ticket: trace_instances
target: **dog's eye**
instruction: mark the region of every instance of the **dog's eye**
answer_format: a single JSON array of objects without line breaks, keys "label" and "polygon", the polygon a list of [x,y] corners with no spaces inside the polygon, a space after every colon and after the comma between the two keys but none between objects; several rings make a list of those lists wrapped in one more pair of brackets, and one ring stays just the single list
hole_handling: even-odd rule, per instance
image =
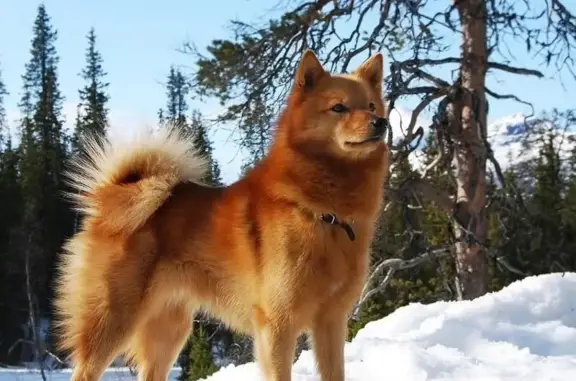
[{"label": "dog's eye", "polygon": [[376,107],[374,103],[372,102],[370,102],[369,105],[369,109],[372,113],[373,112],[376,110]]},{"label": "dog's eye", "polygon": [[340,104],[336,104],[330,109],[333,111],[338,113],[342,113],[347,111],[348,110],[347,107],[342,104],[338,103]]}]

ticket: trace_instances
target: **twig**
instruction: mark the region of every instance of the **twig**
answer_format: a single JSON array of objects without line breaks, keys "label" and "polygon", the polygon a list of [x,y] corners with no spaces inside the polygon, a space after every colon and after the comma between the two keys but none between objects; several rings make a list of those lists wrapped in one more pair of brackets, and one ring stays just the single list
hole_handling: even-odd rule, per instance
[{"label": "twig", "polygon": [[[391,280],[396,271],[408,269],[415,267],[426,261],[430,261],[436,258],[446,257],[452,253],[453,249],[452,247],[445,247],[436,249],[429,250],[411,259],[406,260],[398,258],[393,258],[384,260],[374,268],[363,289],[360,297],[352,313],[352,318],[357,318],[363,307],[368,300],[376,294],[384,291]],[[377,287],[371,288],[374,281],[387,267],[388,270],[385,277]]]}]

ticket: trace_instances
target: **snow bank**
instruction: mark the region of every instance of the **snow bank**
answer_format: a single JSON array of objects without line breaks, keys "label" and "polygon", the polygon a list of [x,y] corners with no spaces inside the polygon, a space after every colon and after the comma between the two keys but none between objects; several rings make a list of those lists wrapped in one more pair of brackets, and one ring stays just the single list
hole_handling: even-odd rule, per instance
[{"label": "snow bank", "polygon": [[[513,380],[556,381],[576,381],[576,272],[531,277],[515,283],[500,292],[486,295],[473,301],[457,302],[439,302],[427,305],[413,304],[399,309],[384,319],[368,324],[345,349],[346,367],[346,381],[509,381]],[[204,381],[263,381],[256,364],[252,363],[236,367],[228,365]],[[304,351],[293,368],[293,381],[319,381],[311,351]],[[18,380],[29,381],[40,379],[38,374],[0,370],[0,381]],[[135,379],[126,372],[110,370],[103,379],[107,381]],[[65,381],[69,378],[70,372],[51,372],[49,380]],[[174,371],[169,379],[174,380],[179,372]]]},{"label": "snow bank", "polygon": [[[370,323],[345,347],[346,369],[346,381],[423,381],[427,380],[506,381],[514,380],[563,381],[576,380],[576,273],[567,273],[531,277],[512,284],[500,292],[486,295],[473,301],[457,302],[440,302],[427,305],[413,304],[399,309],[384,319]],[[255,364],[251,363],[237,367],[229,366],[209,377],[205,381],[263,381]],[[304,351],[293,367],[293,381],[319,381],[311,351]]]}]

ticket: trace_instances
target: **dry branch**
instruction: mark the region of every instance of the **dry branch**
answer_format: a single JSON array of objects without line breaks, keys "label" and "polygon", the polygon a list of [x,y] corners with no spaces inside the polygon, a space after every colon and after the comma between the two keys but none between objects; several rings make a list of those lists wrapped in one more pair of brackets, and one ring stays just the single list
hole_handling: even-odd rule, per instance
[{"label": "dry branch", "polygon": [[488,68],[495,69],[515,74],[522,75],[526,75],[535,76],[541,79],[544,75],[540,71],[536,70],[516,67],[511,66],[500,63],[494,62],[488,62]]},{"label": "dry branch", "polygon": [[431,103],[435,100],[443,96],[447,95],[449,91],[449,87],[445,87],[437,90],[433,93],[426,96],[416,107],[413,111],[411,117],[405,136],[401,143],[397,145],[392,147],[392,149],[400,149],[400,147],[405,146],[411,143],[414,139],[414,128],[416,124],[418,118],[422,111]]},{"label": "dry branch", "polygon": [[[453,247],[444,247],[436,249],[429,250],[411,259],[406,260],[398,258],[393,258],[384,260],[377,265],[371,273],[363,289],[359,300],[353,310],[351,317],[354,319],[358,318],[362,308],[368,300],[376,294],[384,291],[391,280],[396,271],[413,268],[420,265],[425,262],[448,256],[453,252]],[[372,287],[372,285],[376,279],[378,277],[383,273],[386,268],[388,270],[385,277],[376,287]]]}]

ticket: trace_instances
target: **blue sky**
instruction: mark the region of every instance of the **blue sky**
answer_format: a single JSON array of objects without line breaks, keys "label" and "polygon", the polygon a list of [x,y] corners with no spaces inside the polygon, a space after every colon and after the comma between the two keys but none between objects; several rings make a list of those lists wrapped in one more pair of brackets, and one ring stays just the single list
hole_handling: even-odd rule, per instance
[{"label": "blue sky", "polygon": [[[200,47],[206,46],[212,39],[229,37],[227,22],[234,18],[249,21],[265,15],[267,9],[273,7],[277,0],[221,0],[217,2],[185,0],[148,1],[116,0],[87,1],[45,0],[47,11],[59,33],[57,48],[60,56],[59,75],[61,90],[65,98],[64,111],[68,114],[67,126],[73,121],[81,80],[78,74],[83,66],[86,46],[86,34],[92,25],[96,28],[98,48],[103,55],[105,68],[108,73],[111,118],[117,129],[156,121],[157,110],[165,105],[165,94],[162,85],[171,64],[192,66],[192,59],[176,50],[186,41],[192,41]],[[32,26],[40,0],[0,0],[0,62],[3,79],[10,94],[5,101],[11,121],[18,117],[17,103],[20,97],[24,64],[28,61]],[[519,94],[535,104],[538,112],[552,107],[565,108],[575,105],[576,94],[574,82],[568,81],[564,90],[557,79],[537,79],[499,74],[490,76],[490,83],[494,90]],[[211,137],[216,140],[216,154],[228,182],[237,176],[240,165],[235,144],[228,141],[230,130],[224,126]],[[528,112],[527,108],[513,102],[491,102],[491,120],[519,112]],[[193,104],[211,116],[216,109],[214,105]],[[528,57],[519,55],[525,66],[538,68],[539,64]],[[408,110],[415,106],[409,102],[401,106]]]}]

